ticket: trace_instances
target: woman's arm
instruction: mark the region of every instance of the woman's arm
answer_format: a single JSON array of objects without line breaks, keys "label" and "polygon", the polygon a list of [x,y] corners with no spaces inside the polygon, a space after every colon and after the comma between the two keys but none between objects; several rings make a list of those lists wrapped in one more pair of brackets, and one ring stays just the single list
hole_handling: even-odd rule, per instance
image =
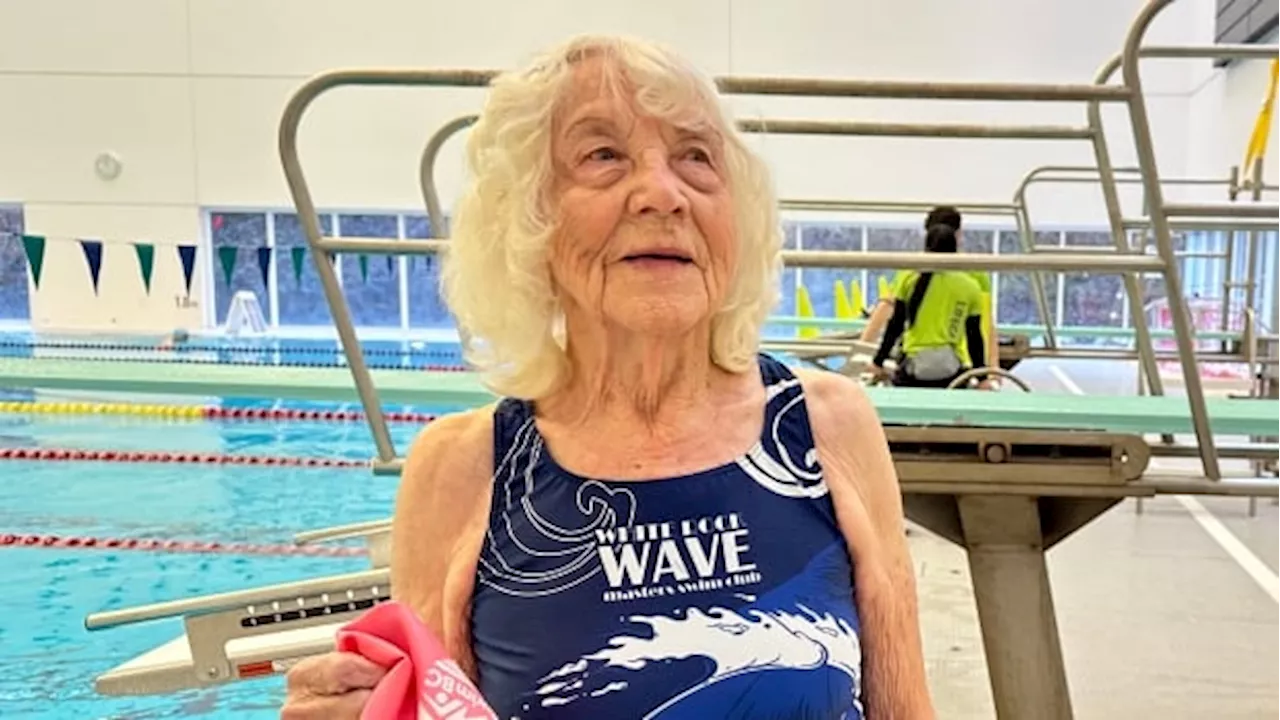
[{"label": "woman's arm", "polygon": [[890,319],[893,313],[894,301],[890,298],[881,298],[876,303],[867,323],[860,336],[860,341],[871,343],[881,336],[882,331]]},{"label": "woman's arm", "polygon": [[983,335],[983,320],[981,315],[971,315],[965,321],[966,343],[972,367],[977,368],[988,367],[989,357],[986,352],[986,342]]},{"label": "woman's arm", "polygon": [[896,720],[933,720],[935,716],[927,683],[920,630],[913,564],[906,541],[901,492],[887,442],[877,412],[860,385],[840,374],[797,369],[803,384],[816,447],[841,528],[854,564],[855,595],[862,625],[864,657],[864,692],[868,718],[892,718]]},{"label": "woman's arm", "polygon": [[881,368],[905,329],[907,310],[906,303],[901,300],[895,300],[893,307],[893,314],[885,331],[877,352],[873,360],[873,365]]},{"label": "woman's arm", "polygon": [[393,599],[412,608],[474,682],[478,682],[470,641],[470,606],[477,563],[487,521],[491,490],[493,431],[492,408],[485,408],[443,417],[431,422],[415,441],[405,461],[392,524],[391,570]]}]

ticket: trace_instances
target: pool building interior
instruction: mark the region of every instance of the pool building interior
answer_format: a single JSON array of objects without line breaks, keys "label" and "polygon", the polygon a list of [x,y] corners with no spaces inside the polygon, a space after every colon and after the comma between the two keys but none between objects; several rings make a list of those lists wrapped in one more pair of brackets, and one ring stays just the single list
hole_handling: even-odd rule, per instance
[{"label": "pool building interior", "polygon": [[[939,718],[965,720],[1262,719],[1280,715],[1280,537],[1276,471],[1280,440],[1276,4],[1249,0],[948,0],[767,3],[598,0],[328,3],[226,0],[13,0],[0,10],[0,380],[0,718],[279,718],[286,670],[300,658],[331,650],[335,630],[391,596],[389,524],[405,449],[428,422],[496,399],[463,355],[464,339],[439,289],[450,212],[464,183],[462,149],[491,75],[574,33],[624,33],[669,44],[714,79],[750,146],[768,162],[778,192],[784,242],[781,295],[764,328],[761,350],[785,362],[863,380],[884,424],[903,492],[930,692]],[[898,270],[922,266],[923,216],[943,204],[964,214],[963,246],[954,267],[990,273],[986,312],[998,334],[997,393],[891,387],[867,381],[872,345],[860,335]]]}]

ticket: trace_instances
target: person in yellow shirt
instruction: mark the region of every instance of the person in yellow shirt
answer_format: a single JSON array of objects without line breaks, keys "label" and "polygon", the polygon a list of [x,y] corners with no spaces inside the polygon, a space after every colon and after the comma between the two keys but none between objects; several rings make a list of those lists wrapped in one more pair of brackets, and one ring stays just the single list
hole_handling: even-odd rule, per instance
[{"label": "person in yellow shirt", "polygon": [[[900,337],[904,343],[898,371],[893,378],[894,385],[917,387],[945,388],[971,367],[985,367],[985,344],[982,334],[983,294],[981,287],[970,273],[959,271],[904,271],[895,286],[892,314],[872,363],[875,373],[882,378],[889,376],[884,365]],[[924,251],[955,253],[957,248],[957,235],[953,227],[937,223],[927,230]],[[991,389],[991,382],[984,380],[979,387]]]},{"label": "person in yellow shirt", "polygon": [[[892,291],[889,296],[879,298],[859,338],[865,342],[874,342],[880,338],[894,311],[895,298],[902,295],[902,284],[912,273],[898,271],[891,284]],[[932,209],[925,219],[924,226],[926,230],[936,225],[944,225],[952,228],[955,234],[958,247],[962,241],[962,215],[956,208],[949,206],[939,206]],[[999,342],[991,312],[987,308],[982,325],[984,340],[985,358],[995,365],[999,362]],[[991,275],[985,271],[965,271],[978,285],[983,297],[984,309],[991,301]],[[988,384],[994,386],[998,384],[998,380],[993,378]]]}]

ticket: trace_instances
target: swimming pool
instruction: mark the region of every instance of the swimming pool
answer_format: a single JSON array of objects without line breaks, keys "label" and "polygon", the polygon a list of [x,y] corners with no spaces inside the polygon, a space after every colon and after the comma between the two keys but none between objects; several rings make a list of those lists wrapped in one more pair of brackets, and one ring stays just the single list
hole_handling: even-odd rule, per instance
[{"label": "swimming pool", "polygon": [[[282,555],[195,554],[134,550],[0,545],[6,590],[0,597],[0,646],[5,668],[0,674],[0,716],[19,718],[275,718],[284,693],[280,677],[151,698],[97,696],[92,678],[125,660],[182,634],[181,620],[171,619],[90,633],[83,628],[84,616],[93,612],[368,568],[367,558]],[[26,460],[0,458],[0,536],[172,539],[218,543],[290,544],[296,531],[387,517],[392,509],[396,478],[374,477],[366,467],[343,468],[175,463]],[[100,401],[101,396],[14,392],[0,388],[0,401],[54,401],[64,412],[0,412],[0,452],[7,448],[134,451],[215,454],[367,461],[375,452],[371,436],[364,422],[188,419],[76,412],[76,403]],[[258,340],[260,358],[245,357],[246,340],[196,340],[212,362],[292,359],[336,361],[333,341]],[[167,402],[235,407],[355,410],[350,406],[237,398],[168,398]],[[0,353],[42,356],[57,341],[10,333],[0,335]],[[105,362],[132,351],[89,349],[80,346],[129,344],[129,339],[76,337],[65,340]],[[419,355],[433,364],[459,364],[456,346],[441,345]],[[390,428],[401,453],[422,425],[398,422]],[[409,343],[369,344],[389,356]],[[431,414],[448,408],[387,407],[391,410]],[[137,397],[136,402],[155,403],[157,398]]]}]

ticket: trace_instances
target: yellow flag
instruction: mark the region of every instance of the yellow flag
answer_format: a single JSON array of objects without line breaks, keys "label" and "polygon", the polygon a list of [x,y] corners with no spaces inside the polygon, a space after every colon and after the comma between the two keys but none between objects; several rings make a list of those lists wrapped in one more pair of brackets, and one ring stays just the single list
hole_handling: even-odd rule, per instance
[{"label": "yellow flag", "polygon": [[849,296],[846,291],[843,280],[836,280],[833,288],[835,309],[835,317],[838,319],[850,319],[855,318]]},{"label": "yellow flag", "polygon": [[865,310],[866,304],[862,289],[857,281],[851,281],[850,286],[850,311],[853,318],[861,318]]},{"label": "yellow flag", "polygon": [[[804,318],[811,318],[815,317],[813,307],[807,289],[802,283],[798,283],[796,290],[796,304],[798,316]],[[821,331],[815,326],[800,326],[798,333],[799,337],[805,339],[818,337]]]},{"label": "yellow flag", "polygon": [[1244,164],[1241,169],[1246,176],[1251,175],[1255,161],[1265,156],[1268,143],[1277,90],[1277,86],[1280,85],[1280,59],[1273,59],[1270,65],[1269,78],[1266,93],[1247,146]]}]

